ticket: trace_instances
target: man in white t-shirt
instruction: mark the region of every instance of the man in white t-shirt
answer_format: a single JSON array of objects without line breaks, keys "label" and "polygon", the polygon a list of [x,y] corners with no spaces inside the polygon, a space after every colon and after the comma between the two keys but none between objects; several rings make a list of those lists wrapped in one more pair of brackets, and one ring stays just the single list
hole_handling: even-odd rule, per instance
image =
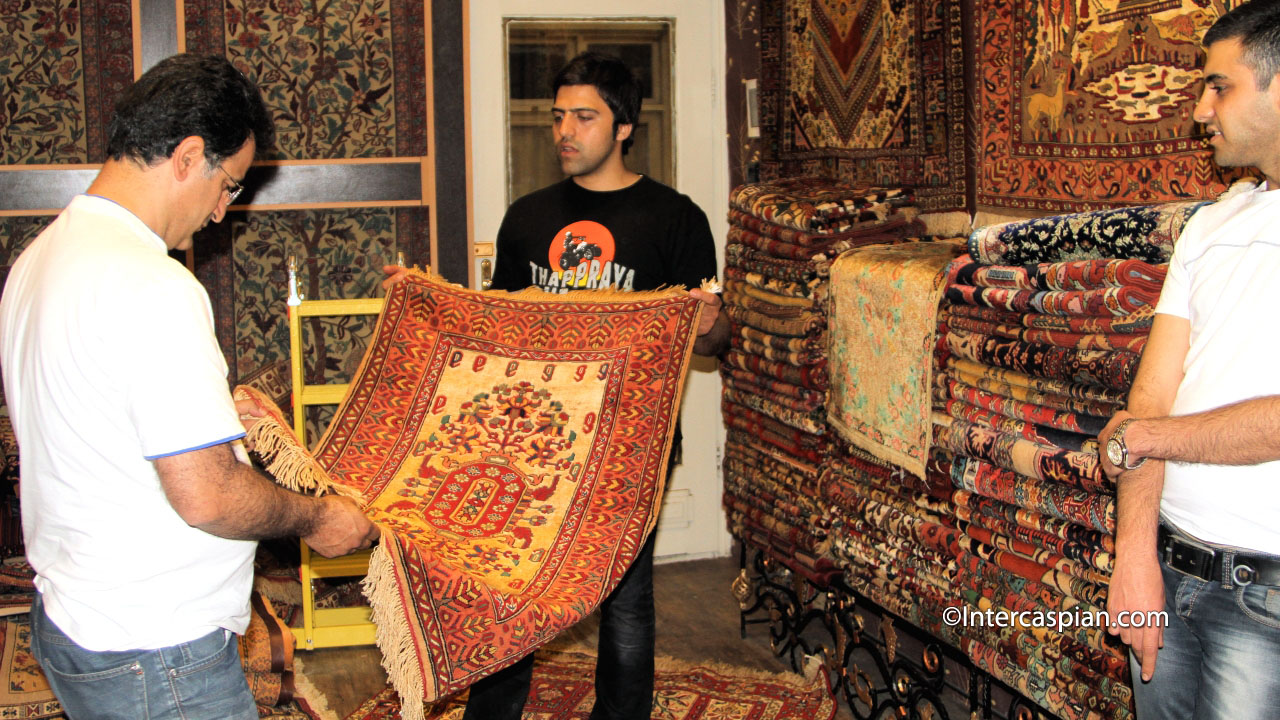
[{"label": "man in white t-shirt", "polygon": [[[1280,707],[1280,462],[1280,336],[1273,317],[1280,304],[1280,0],[1253,0],[1222,16],[1206,34],[1205,88],[1193,116],[1210,131],[1216,162],[1224,167],[1251,166],[1262,170],[1266,184],[1233,195],[1196,213],[1178,239],[1146,349],[1125,410],[1117,414],[1100,435],[1104,469],[1117,480],[1116,560],[1108,600],[1112,629],[1131,647],[1138,716],[1143,719],[1212,718],[1273,718]],[[1163,624],[1135,623],[1127,613],[1166,612]]]},{"label": "man in white t-shirt", "polygon": [[247,628],[255,540],[297,534],[326,556],[370,546],[379,533],[350,499],[310,497],[287,491],[236,458],[231,444],[244,435],[240,409],[229,395],[225,364],[214,335],[211,308],[205,289],[168,251],[189,248],[196,230],[222,219],[256,153],[273,139],[270,117],[255,86],[223,58],[178,55],[158,63],[121,96],[108,129],[108,159],[86,193],[77,197],[22,254],[9,274],[0,306],[0,365],[21,455],[21,501],[25,542],[39,591],[32,611],[32,648],[56,694],[71,718],[258,718],[238,657],[236,635]]}]

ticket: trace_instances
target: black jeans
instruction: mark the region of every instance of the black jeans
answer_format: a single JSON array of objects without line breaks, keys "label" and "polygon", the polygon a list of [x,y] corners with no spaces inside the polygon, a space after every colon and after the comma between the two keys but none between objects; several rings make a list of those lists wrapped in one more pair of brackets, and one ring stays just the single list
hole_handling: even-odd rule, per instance
[{"label": "black jeans", "polygon": [[[595,683],[596,699],[589,720],[646,720],[650,717],[653,698],[654,668],[655,618],[653,595],[653,569],[654,537],[652,533],[635,560],[613,592],[602,602]],[[463,720],[519,720],[530,689],[533,666],[533,653],[514,664],[472,685]]]}]

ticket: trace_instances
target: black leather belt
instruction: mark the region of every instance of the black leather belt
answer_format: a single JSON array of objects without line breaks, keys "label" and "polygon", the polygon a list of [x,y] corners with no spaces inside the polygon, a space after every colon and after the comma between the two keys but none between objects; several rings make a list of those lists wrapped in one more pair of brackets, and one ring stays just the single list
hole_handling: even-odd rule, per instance
[{"label": "black leather belt", "polygon": [[1255,583],[1270,586],[1280,586],[1280,557],[1254,554],[1229,548],[1208,546],[1162,524],[1158,527],[1158,549],[1162,560],[1175,570],[1206,581],[1243,586]]}]

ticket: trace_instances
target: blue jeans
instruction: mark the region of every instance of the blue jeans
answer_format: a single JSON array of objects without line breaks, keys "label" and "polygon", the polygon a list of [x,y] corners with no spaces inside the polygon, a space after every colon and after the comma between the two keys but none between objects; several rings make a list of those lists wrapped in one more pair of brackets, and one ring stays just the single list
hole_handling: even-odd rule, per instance
[{"label": "blue jeans", "polygon": [[1162,563],[1168,624],[1163,633],[1164,647],[1158,652],[1156,669],[1150,683],[1142,683],[1137,659],[1131,659],[1137,714],[1139,720],[1173,720],[1181,718],[1200,720],[1243,720],[1276,718],[1280,708],[1280,587],[1254,584],[1224,588],[1221,582],[1209,582],[1179,572]]},{"label": "blue jeans", "polygon": [[94,652],[79,647],[52,622],[44,612],[41,594],[37,594],[31,612],[31,647],[53,691],[71,720],[161,720],[257,720],[258,714],[240,662],[236,635],[228,630],[217,630],[196,640],[161,649],[147,650]]},{"label": "blue jeans", "polygon": [[[615,590],[602,602],[595,682],[596,699],[589,720],[649,720],[653,702],[655,628],[656,624],[653,594],[653,571],[654,537],[652,533]],[[530,690],[533,667],[533,653],[514,664],[472,685],[463,720],[519,720]]]}]

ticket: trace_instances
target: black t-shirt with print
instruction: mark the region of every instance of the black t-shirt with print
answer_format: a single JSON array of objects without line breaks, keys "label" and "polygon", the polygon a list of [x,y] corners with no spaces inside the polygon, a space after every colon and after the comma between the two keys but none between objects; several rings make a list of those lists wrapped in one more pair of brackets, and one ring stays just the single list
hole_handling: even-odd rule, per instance
[{"label": "black t-shirt with print", "polygon": [[628,187],[615,191],[597,192],[582,188],[570,178],[520,198],[506,212],[498,234],[496,265],[492,285],[494,289],[517,290],[533,286],[552,292],[586,289],[652,290],[662,286],[679,285],[696,289],[702,280],[716,276],[716,250],[705,213],[686,196],[645,176]]},{"label": "black t-shirt with print", "polygon": [[[570,178],[517,199],[508,209],[498,232],[496,265],[491,285],[494,289],[515,291],[533,286],[552,292],[566,292],[573,289],[653,290],[665,286],[698,287],[703,279],[716,277],[716,251],[706,215],[690,198],[645,176],[623,190],[600,192],[583,189]],[[683,442],[678,420],[673,434],[672,453],[676,457]],[[668,472],[679,462],[673,459]]]}]

